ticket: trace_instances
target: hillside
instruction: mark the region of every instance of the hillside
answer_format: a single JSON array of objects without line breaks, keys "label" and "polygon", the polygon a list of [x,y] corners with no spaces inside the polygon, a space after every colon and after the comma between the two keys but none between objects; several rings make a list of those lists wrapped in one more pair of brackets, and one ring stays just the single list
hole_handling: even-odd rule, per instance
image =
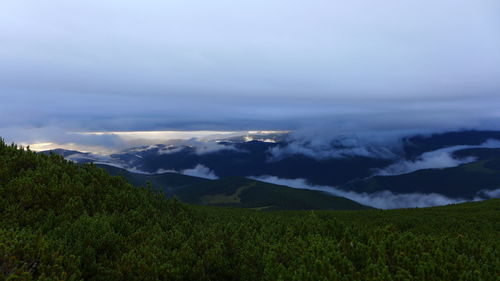
[{"label": "hillside", "polygon": [[[363,180],[354,181],[346,185],[342,186],[343,189],[369,193],[384,190],[389,190],[395,193],[411,193],[415,192],[426,193],[439,193],[454,198],[464,198],[471,199],[477,196],[480,191],[485,190],[494,190],[500,188],[500,157],[484,157],[481,160],[451,168],[439,169],[432,169],[420,170],[407,174],[392,176],[378,176]],[[477,154],[479,150],[474,151],[459,151],[459,155],[473,155]],[[480,150],[484,152],[488,150]]]},{"label": "hillside", "polygon": [[217,180],[204,182],[191,186],[176,190],[175,194],[183,202],[206,205],[252,208],[259,210],[360,210],[369,208],[353,201],[342,197],[333,196],[323,192],[310,190],[292,188],[239,177],[231,177]]},{"label": "hillside", "polygon": [[110,175],[117,176],[122,176],[130,183],[135,186],[146,186],[147,184],[151,184],[151,187],[154,189],[163,191],[167,196],[171,196],[175,190],[185,187],[190,186],[201,183],[210,182],[210,180],[202,178],[184,175],[176,173],[147,174],[136,173],[130,172],[124,169],[108,165],[102,164],[97,164],[95,165],[107,171]]},{"label": "hillside", "polygon": [[343,211],[299,211],[259,212],[251,210],[187,205],[145,189],[133,187],[122,178],[109,176],[105,171],[93,165],[79,165],[67,161],[56,155],[43,155],[9,146],[0,141],[0,280],[431,280],[496,280],[500,272],[499,237],[500,231],[500,199],[427,209]]},{"label": "hillside", "polygon": [[[366,154],[348,154],[336,157],[321,157],[316,153],[302,153],[286,147],[294,147],[293,139],[282,138],[277,142],[266,142],[255,140],[250,141],[234,140],[237,142],[221,141],[215,146],[219,148],[207,153],[198,153],[196,145],[189,146],[180,144],[161,144],[133,147],[123,150],[111,155],[106,156],[105,161],[130,167],[149,173],[154,173],[159,170],[179,170],[191,169],[197,165],[202,165],[206,167],[219,177],[246,177],[264,175],[271,175],[279,178],[292,179],[301,178],[314,185],[335,186],[342,186],[354,181],[364,179],[372,175],[375,170],[381,169],[401,161],[414,161],[426,153],[441,149],[463,145],[474,145],[478,146],[489,140],[500,140],[500,131],[460,131],[426,135],[415,135],[402,139],[400,147],[391,145],[375,148],[368,145],[354,146],[350,149],[364,151]],[[59,149],[53,151],[80,163],[99,162],[100,155],[67,151]],[[475,154],[486,157],[490,153],[495,153],[499,149],[487,148],[463,149],[467,152],[456,151],[454,155],[458,158],[463,158]],[[349,148],[338,143],[332,142],[323,147],[324,153],[336,151]],[[305,151],[314,152],[314,148],[305,143]],[[387,156],[379,153],[369,153],[373,150],[386,151]],[[459,194],[459,197],[468,197],[470,194]],[[412,193],[418,191],[405,190]]]},{"label": "hillside", "polygon": [[467,131],[462,131],[439,133],[428,135],[417,135],[403,139],[405,144],[404,149],[407,158],[412,159],[420,155],[425,152],[436,150],[444,147],[448,147],[458,145],[478,145],[492,139],[500,140],[500,131],[486,131],[471,130]]},{"label": "hillside", "polygon": [[330,195],[324,192],[292,188],[258,181],[240,177],[234,177],[212,180],[172,173],[152,174],[142,174],[129,172],[123,169],[107,165],[98,164],[97,166],[103,168],[112,175],[121,175],[134,186],[146,186],[149,182],[153,189],[162,191],[169,197],[174,195],[183,202],[204,205],[222,206],[242,208],[250,208],[258,210],[358,210],[370,208],[345,198]]},{"label": "hillside", "polygon": [[[390,159],[382,159],[360,156],[354,156],[342,158],[334,158],[316,159],[300,154],[288,155],[279,159],[273,159],[270,150],[287,145],[287,143],[269,143],[257,141],[251,141],[231,144],[232,149],[215,151],[210,153],[196,153],[195,147],[177,147],[173,149],[165,145],[159,144],[146,148],[140,147],[111,155],[111,158],[143,171],[153,173],[160,169],[173,170],[189,169],[199,164],[209,167],[218,177],[246,177],[254,175],[273,175],[284,178],[305,178],[317,184],[330,185],[339,185],[356,178],[362,178],[368,176],[372,168],[382,168],[392,163]],[[168,153],[164,153],[167,149]]]}]

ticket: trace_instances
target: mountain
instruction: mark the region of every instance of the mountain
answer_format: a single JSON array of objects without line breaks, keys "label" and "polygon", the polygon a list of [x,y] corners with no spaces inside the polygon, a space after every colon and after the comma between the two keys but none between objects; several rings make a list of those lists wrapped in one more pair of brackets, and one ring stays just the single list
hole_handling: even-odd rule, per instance
[{"label": "mountain", "polygon": [[483,149],[477,150],[458,151],[460,155],[482,155],[481,160],[451,168],[437,169],[425,169],[406,174],[393,176],[378,176],[362,180],[357,180],[340,187],[346,190],[371,193],[379,191],[388,190],[397,193],[438,193],[453,198],[457,198],[472,199],[478,196],[484,196],[480,191],[487,190],[495,190],[500,188],[500,150]]},{"label": "mountain", "polygon": [[110,175],[117,176],[122,176],[129,182],[135,186],[145,186],[149,183],[154,189],[163,191],[167,196],[171,196],[175,190],[189,186],[201,183],[209,182],[210,180],[202,178],[184,175],[177,173],[146,174],[136,173],[130,172],[124,169],[108,165],[102,164],[95,165],[107,171]]},{"label": "mountain", "polygon": [[110,175],[120,175],[135,186],[146,186],[149,181],[153,189],[163,191],[168,197],[176,195],[182,202],[204,205],[223,206],[261,210],[358,210],[370,208],[345,198],[330,195],[324,192],[292,188],[284,186],[266,183],[241,177],[234,177],[211,180],[174,173],[148,174],[133,173],[113,166],[98,164],[97,166],[106,170]]},{"label": "mountain", "polygon": [[334,196],[318,191],[291,188],[286,186],[277,185],[239,177],[232,177],[200,183],[191,186],[176,190],[174,194],[183,202],[206,205],[250,208],[258,210],[354,210],[369,209],[369,208],[346,198]]},{"label": "mountain", "polygon": [[46,154],[54,153],[61,156],[65,157],[65,158],[70,156],[73,155],[79,155],[83,157],[89,155],[90,155],[90,153],[80,152],[81,151],[71,150],[62,149],[58,148],[60,149],[55,149],[46,151],[42,151],[41,153]]},{"label": "mountain", "polygon": [[159,144],[150,146],[137,147],[110,155],[102,160],[98,155],[78,154],[71,155],[71,159],[80,163],[93,162],[115,164],[149,173],[156,173],[162,170],[175,170],[179,171],[192,168],[200,164],[210,169],[219,177],[245,177],[265,175],[272,175],[283,178],[304,178],[313,183],[324,185],[339,185],[354,179],[367,177],[371,174],[373,169],[382,168],[391,164],[394,160],[360,156],[354,156],[339,158],[316,159],[300,154],[294,154],[274,159],[270,151],[273,148],[286,145],[286,143],[273,143],[253,140],[251,141],[231,144],[232,149],[219,150],[207,153],[198,153],[195,147]]},{"label": "mountain", "polygon": [[500,140],[500,131],[476,131],[470,130],[468,131],[462,131],[441,133],[437,133],[429,135],[418,135],[405,138],[403,140],[405,144],[404,148],[405,158],[412,159],[422,154],[422,153],[439,149],[446,147],[461,145],[479,145],[491,139]]},{"label": "mountain", "polygon": [[84,163],[90,163],[94,162],[99,161],[100,157],[92,153],[86,152],[82,152],[74,150],[70,150],[62,149],[58,148],[58,149],[49,150],[45,151],[41,151],[40,153],[48,155],[52,154],[51,153],[62,156],[66,159],[71,160],[75,162],[83,164]]},{"label": "mountain", "polygon": [[[356,178],[363,178],[369,176],[374,168],[381,168],[391,164],[393,160],[361,156],[355,156],[340,158],[334,158],[316,159],[300,154],[289,155],[275,160],[270,151],[273,148],[286,145],[286,143],[271,143],[253,140],[246,142],[231,144],[232,149],[219,150],[208,153],[198,153],[195,147],[166,145],[162,144],[144,147],[138,147],[110,155],[104,162],[114,163],[149,173],[156,173],[160,170],[175,170],[179,171],[192,168],[200,164],[209,168],[219,177],[245,177],[265,175],[272,175],[284,178],[305,178],[314,183],[326,185],[335,185],[342,184]],[[95,161],[100,161],[97,157]]]},{"label": "mountain", "polygon": [[[462,131],[425,135],[415,135],[402,139],[400,149],[393,148],[393,157],[378,157],[377,154],[361,153],[336,157],[314,157],[306,153],[291,152],[285,148],[298,145],[283,136],[267,141],[261,138],[236,138],[221,140],[217,143],[184,142],[135,147],[104,157],[98,155],[71,151],[57,151],[67,158],[80,163],[92,162],[113,164],[133,170],[149,173],[156,173],[167,170],[183,171],[201,165],[220,178],[233,177],[256,177],[268,175],[286,179],[303,179],[312,185],[339,186],[347,190],[368,192],[384,190],[388,190],[398,193],[413,193],[417,192],[438,193],[456,198],[472,198],[481,189],[494,187],[498,178],[487,173],[470,172],[462,173],[461,168],[451,168],[443,170],[435,169],[397,176],[381,177],[372,177],[377,171],[400,162],[418,160],[426,153],[455,148],[457,151],[443,152],[445,156],[452,160],[452,166],[468,161],[472,157],[482,160],[499,151],[497,148],[480,148],[482,144],[490,140],[500,140],[500,131]],[[350,143],[346,140],[333,142],[325,147],[325,153],[345,149],[341,143]],[[281,150],[289,151],[277,157],[272,153]],[[360,152],[370,152],[369,148],[357,147]],[[443,162],[437,157],[438,167]],[[457,161],[461,159],[467,159],[467,161]],[[428,169],[434,168],[429,164]],[[308,148],[308,144],[303,144]]]},{"label": "mountain", "polygon": [[500,149],[490,148],[473,148],[471,149],[465,149],[457,151],[453,153],[454,157],[461,158],[473,157],[477,160],[475,161],[485,160],[489,160],[500,159]]}]

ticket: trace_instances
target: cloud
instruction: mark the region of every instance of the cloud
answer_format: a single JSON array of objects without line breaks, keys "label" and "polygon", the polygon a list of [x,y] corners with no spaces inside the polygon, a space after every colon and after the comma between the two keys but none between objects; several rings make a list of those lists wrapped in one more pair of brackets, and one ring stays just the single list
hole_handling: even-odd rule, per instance
[{"label": "cloud", "polygon": [[388,149],[383,147],[366,146],[340,147],[336,147],[333,145],[315,145],[308,142],[294,142],[289,143],[282,147],[277,146],[273,147],[269,150],[273,159],[280,159],[292,155],[303,155],[312,158],[317,159],[340,158],[344,158],[354,156],[359,156],[375,158],[394,158],[395,154]]},{"label": "cloud", "polygon": [[7,142],[13,142],[25,146],[30,145],[31,149],[38,151],[60,148],[71,150],[76,150],[84,152],[90,152],[102,154],[109,154],[125,148],[128,144],[122,139],[114,135],[81,135],[72,133],[71,130],[65,129],[59,126],[54,126],[50,125],[45,127],[15,127],[9,126],[2,129],[0,125],[0,137],[4,138]]},{"label": "cloud", "polygon": [[74,154],[65,158],[72,161],[79,162],[82,160],[89,160],[96,164],[102,164],[124,169],[132,173],[145,174],[150,175],[168,173],[176,173],[185,175],[189,176],[198,177],[209,179],[218,179],[217,175],[212,170],[205,166],[201,164],[196,164],[193,168],[181,170],[165,169],[159,169],[155,172],[149,172],[142,170],[137,167],[128,165],[128,164],[122,162],[115,158],[111,158],[108,156],[96,155],[90,154],[82,156]]},{"label": "cloud", "polygon": [[479,191],[478,196],[485,199],[496,198],[500,198],[500,187],[499,189],[489,190],[483,190]]},{"label": "cloud", "polygon": [[90,153],[84,153],[86,154],[78,153],[74,153],[63,157],[66,159],[77,163],[85,162],[104,163],[111,162],[111,161],[110,157],[98,154]]},{"label": "cloud", "polygon": [[[25,129],[58,126],[64,131],[125,130],[201,130],[294,129],[307,127],[307,123],[323,123],[324,127],[340,126],[380,130],[475,128],[486,125],[498,128],[500,101],[500,16],[498,0],[457,1],[453,0],[422,0],[409,3],[393,0],[377,1],[363,0],[359,1],[321,0],[308,2],[295,0],[213,1],[97,1],[27,0],[23,1],[3,1],[0,8],[0,96],[0,128],[12,127]],[[14,141],[28,141],[27,134]],[[62,143],[50,135],[50,142]]]},{"label": "cloud", "polygon": [[211,170],[207,167],[201,164],[197,164],[196,166],[190,169],[186,169],[179,172],[185,175],[191,176],[204,178],[211,179],[216,179],[218,178],[212,170]]},{"label": "cloud", "polygon": [[51,127],[29,128],[13,128],[15,127],[4,128],[0,130],[0,137],[4,138],[7,142],[15,142],[20,145],[26,146],[30,145],[31,149],[37,151],[50,150],[58,148],[103,154],[107,154],[118,153],[119,151],[133,147],[135,151],[153,148],[157,144],[164,144],[168,147],[159,152],[164,154],[177,152],[183,149],[183,147],[191,147],[195,148],[195,153],[199,155],[210,153],[222,150],[232,150],[236,149],[232,145],[219,143],[218,140],[228,137],[241,136],[248,134],[247,131],[236,132],[230,131],[139,131],[117,132],[102,131],[100,132],[76,132],[58,127],[50,126]]},{"label": "cloud", "polygon": [[[113,162],[107,161],[103,159],[102,159],[98,161],[93,161],[94,164],[101,164],[111,166],[122,169],[126,170],[129,172],[139,174],[152,175],[157,173],[153,173],[147,172],[137,168],[137,167],[127,165],[122,163],[116,162],[116,160],[113,160]],[[175,171],[166,171],[166,170],[161,173],[172,172],[177,172]]]},{"label": "cloud", "polygon": [[356,133],[353,132],[345,133],[341,130],[325,131],[316,126],[312,128],[300,129],[290,133],[284,146],[275,146],[269,151],[274,159],[280,159],[287,156],[299,154],[316,159],[341,158],[356,156],[387,159],[398,158],[398,153],[402,148],[401,138],[404,133],[402,132],[388,134],[379,132],[375,133],[360,132]]},{"label": "cloud", "polygon": [[[322,191],[333,195],[347,198],[364,205],[382,209],[412,208],[417,207],[425,207],[438,206],[459,203],[469,201],[464,199],[456,198],[450,198],[440,194],[432,193],[426,194],[418,193],[396,194],[389,191],[384,191],[373,193],[360,193],[342,190],[335,187],[327,186],[311,185],[304,179],[286,179],[265,175],[267,176],[251,177],[254,179],[265,182],[296,188]],[[500,197],[500,189],[495,190],[483,191],[472,201],[474,201],[491,198],[496,198]],[[490,196],[485,198],[486,197],[483,195]]]},{"label": "cloud", "polygon": [[168,154],[172,154],[180,152],[186,148],[186,147],[181,146],[167,145],[167,146],[158,150],[158,154],[163,155]]},{"label": "cloud", "polygon": [[195,145],[195,150],[197,155],[200,155],[212,153],[220,151],[229,150],[237,150],[234,146],[230,145],[220,144],[216,142],[203,142],[196,146]]},{"label": "cloud", "polygon": [[474,148],[500,148],[500,141],[496,140],[489,140],[484,143],[479,145],[461,145],[448,147],[424,153],[415,160],[401,160],[386,167],[378,170],[372,176],[388,176],[405,174],[424,169],[440,169],[454,167],[475,161],[475,157],[457,158],[453,158],[453,152],[465,149]]},{"label": "cloud", "polygon": [[204,178],[209,179],[218,179],[218,177],[214,172],[214,171],[207,167],[201,164],[196,164],[193,168],[180,170],[166,169],[158,169],[156,172],[152,173],[147,172],[137,169],[133,167],[131,168],[127,168],[128,171],[136,173],[152,174],[175,173],[181,174],[189,176]]},{"label": "cloud", "polygon": [[186,148],[192,148],[197,155],[202,155],[216,152],[226,150],[237,150],[233,145],[229,144],[223,144],[216,141],[210,140],[199,140],[194,138],[187,140],[180,140],[170,141],[168,146],[158,151],[159,154],[167,154],[176,153],[181,151]]}]

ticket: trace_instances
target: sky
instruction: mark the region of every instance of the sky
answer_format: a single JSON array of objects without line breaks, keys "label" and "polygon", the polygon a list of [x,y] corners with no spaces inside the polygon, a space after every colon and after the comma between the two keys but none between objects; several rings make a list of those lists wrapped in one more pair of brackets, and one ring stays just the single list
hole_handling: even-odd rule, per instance
[{"label": "sky", "polygon": [[283,130],[302,131],[310,135],[325,131],[360,132],[379,131],[384,132],[478,128],[500,129],[500,0],[354,0],[350,1],[328,0],[175,1],[77,0],[5,0],[0,3],[0,136],[21,143],[59,143],[80,142],[89,145],[117,145],[119,140],[104,136],[71,134],[77,132],[178,131],[210,131]]}]

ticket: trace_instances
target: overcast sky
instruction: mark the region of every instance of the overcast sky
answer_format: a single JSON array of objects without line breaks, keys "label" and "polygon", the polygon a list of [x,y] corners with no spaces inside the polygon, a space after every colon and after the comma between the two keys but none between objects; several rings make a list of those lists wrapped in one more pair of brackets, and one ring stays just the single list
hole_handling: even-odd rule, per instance
[{"label": "overcast sky", "polygon": [[199,0],[160,1],[90,0],[75,1],[59,0],[5,0],[0,2],[0,134],[12,141],[59,141],[55,132],[76,131],[215,130],[281,129],[290,130],[313,126],[324,128],[339,127],[354,130],[401,130],[475,128],[500,128],[500,17],[500,0],[349,0],[255,0],[243,1]]}]

